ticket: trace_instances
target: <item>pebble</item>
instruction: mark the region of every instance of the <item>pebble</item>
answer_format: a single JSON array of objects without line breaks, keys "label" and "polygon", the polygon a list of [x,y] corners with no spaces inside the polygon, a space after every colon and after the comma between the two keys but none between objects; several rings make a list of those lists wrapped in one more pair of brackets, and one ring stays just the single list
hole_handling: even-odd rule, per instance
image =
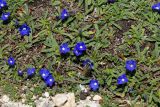
[{"label": "pebble", "polygon": [[65,105],[61,107],[76,107],[75,98],[75,97],[74,93],[68,93],[67,95],[68,99],[66,100],[68,100],[65,104]]},{"label": "pebble", "polygon": [[102,99],[102,97],[98,95],[95,95],[93,98],[94,101],[101,101]]},{"label": "pebble", "polygon": [[55,107],[55,105],[53,101],[49,101],[51,100],[48,98],[40,98],[40,99],[35,101],[36,107]]},{"label": "pebble", "polygon": [[9,102],[9,97],[7,95],[3,95],[1,99],[2,104],[3,103],[5,103]]},{"label": "pebble", "polygon": [[32,100],[36,100],[37,97],[34,95],[33,94]]},{"label": "pebble", "polygon": [[66,94],[56,94],[58,95],[54,95],[56,96],[51,99],[54,101],[55,105],[59,107],[60,106],[64,105],[67,101],[67,99],[68,99]]},{"label": "pebble", "polygon": [[1,107],[31,107],[31,106],[23,104],[21,103],[23,102],[16,102],[10,101],[9,97],[7,95],[3,95],[1,99],[0,100],[2,104],[1,103]]},{"label": "pebble", "polygon": [[80,100],[84,100],[88,97],[86,96],[89,96],[89,92],[88,92],[84,90],[85,91],[81,91],[80,94]]},{"label": "pebble", "polygon": [[89,96],[85,99],[87,100],[91,100],[91,96]]},{"label": "pebble", "polygon": [[93,101],[87,100],[82,100],[78,102],[76,107],[101,107],[99,103]]},{"label": "pebble", "polygon": [[[49,93],[47,92],[46,91],[43,95],[46,97],[44,98],[43,96],[37,99],[36,101],[36,98],[34,102],[36,106],[37,107],[101,107],[99,103],[101,103],[98,101],[102,100],[102,97],[98,95],[95,95],[93,98],[94,101],[91,101],[92,96],[91,95],[86,98],[85,100],[81,100],[76,103],[75,101],[75,97],[74,93],[70,93],[58,94],[52,97],[50,96],[49,98]],[[18,102],[16,102],[10,101],[9,97],[7,95],[3,95],[0,99],[1,105],[1,107],[31,107],[31,106],[23,104],[22,102],[25,102],[25,98],[24,100],[23,98],[24,101]]]},{"label": "pebble", "polygon": [[81,91],[82,91],[86,90],[85,86],[84,86],[80,84],[79,86]]},{"label": "pebble", "polygon": [[23,104],[24,103],[25,103],[26,100],[24,98],[21,100]]},{"label": "pebble", "polygon": [[49,93],[47,92],[46,92],[42,95],[47,98],[49,97]]}]

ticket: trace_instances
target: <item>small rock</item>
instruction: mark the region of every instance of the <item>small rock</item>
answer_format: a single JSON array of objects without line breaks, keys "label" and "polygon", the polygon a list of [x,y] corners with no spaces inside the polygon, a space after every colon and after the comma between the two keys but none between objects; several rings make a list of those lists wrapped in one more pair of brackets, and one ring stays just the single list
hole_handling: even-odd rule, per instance
[{"label": "small rock", "polygon": [[37,100],[35,99],[37,98],[34,94],[32,98],[33,100]]},{"label": "small rock", "polygon": [[47,92],[46,92],[42,95],[47,98],[49,97],[49,93]]},{"label": "small rock", "polygon": [[82,91],[86,90],[85,86],[84,86],[80,84],[79,86],[81,90]]},{"label": "small rock", "polygon": [[75,98],[75,97],[74,93],[68,93],[67,95],[68,101],[64,104],[65,105],[61,107],[76,107]]},{"label": "small rock", "polygon": [[102,97],[98,95],[95,95],[93,98],[94,101],[101,101],[102,99]]},{"label": "small rock", "polygon": [[56,94],[58,95],[54,95],[56,96],[52,98],[56,106],[60,106],[64,105],[67,101],[68,98],[66,94]]},{"label": "small rock", "polygon": [[101,107],[100,104],[94,101],[86,100],[82,100],[78,102],[76,107]]},{"label": "small rock", "polygon": [[54,102],[49,100],[49,98],[40,98],[40,99],[35,101],[36,107],[55,107],[55,106]]},{"label": "small rock", "polygon": [[89,96],[85,99],[87,100],[91,100],[91,96]]},{"label": "small rock", "polygon": [[10,101],[10,102],[5,103],[0,106],[3,107],[31,107],[31,106],[23,104],[20,102],[14,102]]},{"label": "small rock", "polygon": [[5,103],[9,102],[10,99],[9,98],[7,95],[3,95],[1,99],[2,104],[3,103]]},{"label": "small rock", "polygon": [[25,103],[26,100],[24,99],[20,100],[23,102],[21,103]]},{"label": "small rock", "polygon": [[88,92],[84,90],[85,91],[81,91],[80,94],[80,98],[81,100],[85,100],[88,95],[89,97],[89,92]]}]

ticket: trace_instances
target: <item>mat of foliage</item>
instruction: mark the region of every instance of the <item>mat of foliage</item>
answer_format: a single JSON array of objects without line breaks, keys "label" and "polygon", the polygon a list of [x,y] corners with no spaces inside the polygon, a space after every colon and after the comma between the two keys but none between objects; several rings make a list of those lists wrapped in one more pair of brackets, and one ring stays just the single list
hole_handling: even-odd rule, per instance
[{"label": "mat of foliage", "polygon": [[[0,22],[0,88],[1,92],[9,94],[14,100],[21,99],[21,94],[26,94],[27,102],[32,103],[32,95],[41,96],[43,92],[48,91],[51,95],[62,92],[75,92],[78,98],[80,91],[79,84],[88,85],[89,80],[93,77],[100,81],[100,88],[98,92],[90,92],[93,94],[99,94],[103,96],[103,103],[104,107],[109,106],[117,106],[120,104],[126,104],[129,100],[132,106],[138,102],[150,106],[156,106],[160,105],[160,36],[160,14],[152,11],[151,6],[157,2],[157,0],[119,0],[113,4],[109,4],[104,0],[7,0],[9,7],[7,11],[11,11],[11,22],[3,25],[1,20]],[[74,46],[79,41],[85,42],[87,46],[87,51],[81,58],[81,60],[88,58],[94,62],[94,71],[91,72],[92,75],[85,75],[86,69],[82,67],[80,63],[72,52],[65,58],[60,55],[59,49],[59,45],[67,41],[72,50]],[[125,73],[125,63],[126,59],[135,59],[137,62],[137,68],[134,76],[129,76],[129,81],[124,87],[117,87],[117,77],[123,73]],[[52,88],[46,88],[38,72],[43,66],[50,70],[54,77],[56,82],[55,86]],[[25,69],[31,66],[36,67],[36,75],[29,80],[18,76],[16,71],[19,69]],[[30,36],[21,37],[15,25],[15,20],[18,20],[20,24],[27,23],[32,29]],[[61,10],[65,8],[70,12],[70,16],[64,23],[56,17],[60,15]],[[10,69],[6,62],[6,61],[11,54],[16,60],[16,66]],[[23,90],[23,86],[27,86],[27,90]]]}]

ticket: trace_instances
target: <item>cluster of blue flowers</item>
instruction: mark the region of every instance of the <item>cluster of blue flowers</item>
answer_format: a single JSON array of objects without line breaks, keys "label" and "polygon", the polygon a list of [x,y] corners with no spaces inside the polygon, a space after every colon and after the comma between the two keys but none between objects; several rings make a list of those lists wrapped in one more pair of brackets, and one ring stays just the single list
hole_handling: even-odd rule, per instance
[{"label": "cluster of blue flowers", "polygon": [[[86,50],[87,49],[85,43],[83,42],[78,42],[75,46],[73,52],[77,57],[82,55]],[[70,49],[67,43],[63,43],[62,45],[61,43],[60,50],[61,55],[62,54],[66,54],[70,52]]]},{"label": "cluster of blue flowers", "polygon": [[[85,52],[87,48],[84,42],[78,42],[74,47],[73,51],[74,55],[78,57],[79,56],[80,56]],[[93,79],[91,80],[90,81],[89,86],[92,91],[97,91],[99,88],[99,84],[98,80],[94,79]],[[64,55],[65,54],[69,53],[70,51],[70,49],[67,43],[64,43],[60,45],[60,53]],[[92,70],[94,69],[94,65],[92,61],[89,59],[87,59],[83,61],[83,67],[88,66],[89,66],[89,69]]]},{"label": "cluster of blue flowers", "polygon": [[[132,73],[136,70],[137,64],[135,60],[127,60],[125,66],[125,67],[127,71],[128,72]],[[126,75],[127,74],[123,74],[119,76],[117,80],[117,84],[120,85],[124,84],[128,82],[128,79]]]},{"label": "cluster of blue flowers", "polygon": [[[4,0],[0,0],[0,13],[3,12],[4,10],[7,6],[7,2]],[[9,19],[10,13],[11,12],[6,12],[2,13],[1,18],[1,20],[6,21]]]},{"label": "cluster of blue flowers", "polygon": [[[43,80],[46,84],[47,86],[52,87],[55,83],[54,77],[52,75],[49,70],[45,68],[41,68],[39,71],[39,74]],[[76,57],[82,56],[84,52],[85,52],[87,48],[85,43],[83,42],[77,42],[75,46],[74,47],[73,52]],[[2,12],[1,19],[1,20],[6,21],[8,21],[11,14],[10,12],[3,12],[4,8],[7,7],[7,3],[6,0],[0,0],[0,11]],[[25,23],[21,25],[20,26],[19,25],[16,21],[16,25],[18,25],[19,27],[18,29],[22,37],[25,36],[29,36],[30,32],[31,32],[31,28]],[[137,64],[135,60],[127,60],[125,66],[127,72],[132,73],[136,70]],[[65,55],[70,52],[71,49],[67,43],[62,43],[59,48],[60,54]],[[96,91],[99,90],[99,83],[97,79],[91,79],[89,83],[89,86],[92,91]],[[125,73],[121,75],[117,78],[117,85],[122,85],[127,83],[128,81],[127,75]],[[69,12],[65,9],[63,9],[59,17],[62,21],[68,20],[67,19],[69,16]],[[94,63],[89,59],[87,59],[83,61],[83,67],[88,66],[92,71],[94,68]],[[30,77],[34,76],[36,72],[36,69],[32,67],[33,68],[27,68],[27,76]],[[14,67],[16,63],[16,61],[11,55],[8,59],[8,64],[10,67]],[[157,12],[160,13],[160,2],[156,4],[155,3],[152,7],[152,10]],[[18,70],[18,74],[19,76],[23,76],[24,71]],[[108,3],[113,3],[117,0],[108,0]]]},{"label": "cluster of blue flowers", "polygon": [[[41,68],[39,72],[39,73],[41,77],[44,81],[46,84],[46,86],[52,87],[54,85],[55,81],[52,75],[49,70],[48,70],[45,68]],[[29,67],[31,68],[27,68],[27,74],[28,78],[30,78],[34,76],[36,71],[37,70],[33,67]],[[8,59],[8,64],[10,67],[14,67],[16,63],[15,59],[14,58],[10,56]],[[22,70],[19,70],[17,71],[18,75],[22,77],[24,73]]]},{"label": "cluster of blue flowers", "polygon": [[[132,73],[136,70],[137,64],[135,60],[127,60],[125,66],[125,67],[127,71],[127,72]],[[117,79],[117,85],[122,85],[127,83],[128,81],[128,79],[126,75],[127,74],[124,74],[120,75]],[[89,86],[91,90],[96,91],[99,89],[99,84],[98,80],[94,79],[93,79],[91,80],[90,81]]]},{"label": "cluster of blue flowers", "polygon": [[47,86],[52,87],[54,85],[55,81],[52,75],[49,70],[48,70],[45,68],[41,68],[39,72],[39,73],[41,77],[45,82]]},{"label": "cluster of blue flowers", "polygon": [[[4,12],[4,10],[7,6],[7,4],[6,0],[0,0],[0,14],[2,11],[1,20],[4,22],[6,22],[10,20],[11,13],[9,12]],[[31,31],[30,27],[25,23],[21,25],[17,25],[19,26],[18,30],[19,30],[21,36],[29,36],[29,35]],[[17,22],[16,25],[18,24]]]}]

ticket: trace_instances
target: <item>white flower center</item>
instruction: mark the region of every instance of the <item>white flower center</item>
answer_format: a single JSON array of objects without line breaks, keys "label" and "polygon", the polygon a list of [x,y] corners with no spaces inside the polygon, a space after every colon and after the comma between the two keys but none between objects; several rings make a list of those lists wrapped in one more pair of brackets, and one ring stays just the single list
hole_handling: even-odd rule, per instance
[{"label": "white flower center", "polygon": [[25,26],[22,30],[26,30]]},{"label": "white flower center", "polygon": [[160,9],[160,7],[156,6],[158,7],[154,7],[158,10]]},{"label": "white flower center", "polygon": [[130,67],[132,68],[133,66],[131,63]]},{"label": "white flower center", "polygon": [[62,50],[64,51],[65,49],[63,46]]},{"label": "white flower center", "polygon": [[43,77],[46,76],[44,72],[42,75]]},{"label": "white flower center", "polygon": [[51,79],[48,81],[52,82],[54,80]]},{"label": "white flower center", "polygon": [[81,50],[83,47],[84,46],[80,46]]},{"label": "white flower center", "polygon": [[65,16],[67,16],[66,12],[64,15]]},{"label": "white flower center", "polygon": [[3,15],[7,18],[9,16],[7,15]]},{"label": "white flower center", "polygon": [[124,80],[126,79],[122,79],[122,82],[126,81]]},{"label": "white flower center", "polygon": [[98,83],[94,83],[95,87],[97,84]]},{"label": "white flower center", "polygon": [[2,4],[0,4],[2,8],[4,6],[3,2]]}]

